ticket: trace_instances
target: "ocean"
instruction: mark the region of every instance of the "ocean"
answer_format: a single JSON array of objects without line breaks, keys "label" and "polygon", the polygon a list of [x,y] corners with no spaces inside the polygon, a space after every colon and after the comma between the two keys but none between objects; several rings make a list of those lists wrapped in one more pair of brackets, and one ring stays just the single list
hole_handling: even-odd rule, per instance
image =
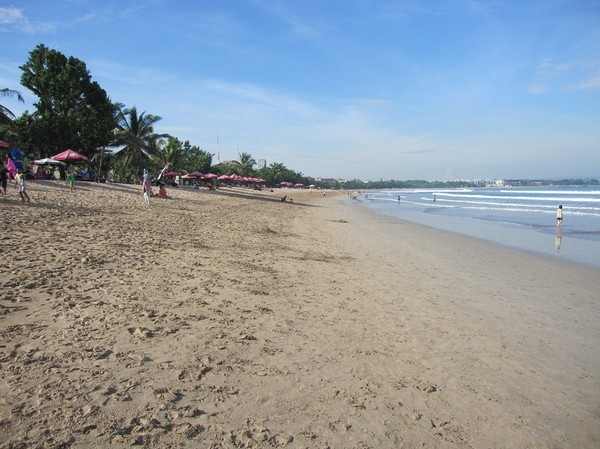
[{"label": "ocean", "polygon": [[[423,225],[458,233],[490,241],[518,249],[544,254],[570,261],[600,267],[600,186],[588,187],[491,188],[364,191],[347,203],[371,208],[378,212]],[[556,213],[559,205],[563,206],[564,221],[560,228],[556,226]]]}]

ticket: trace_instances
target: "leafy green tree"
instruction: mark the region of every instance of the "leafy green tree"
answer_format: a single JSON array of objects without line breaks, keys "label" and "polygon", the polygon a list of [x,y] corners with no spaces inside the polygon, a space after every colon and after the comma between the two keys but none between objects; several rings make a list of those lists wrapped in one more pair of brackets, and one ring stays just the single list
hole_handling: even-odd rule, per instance
[{"label": "leafy green tree", "polygon": [[189,172],[198,171],[202,173],[210,172],[213,154],[203,150],[197,146],[192,146],[187,139],[183,144],[182,151],[182,156],[181,169]]},{"label": "leafy green tree", "polygon": [[123,109],[121,105],[117,114],[117,127],[114,133],[114,138],[112,146],[124,148],[114,154],[114,159],[121,162],[127,169],[123,168],[121,172],[128,178],[135,173],[140,174],[143,168],[148,168],[148,165],[152,164],[151,155],[155,158],[160,158],[160,143],[161,139],[171,137],[167,134],[156,134],[154,131],[154,124],[161,120],[161,117],[152,115],[145,112],[138,114],[136,107]]},{"label": "leafy green tree", "polygon": [[295,183],[304,183],[306,178],[300,173],[287,168],[283,163],[272,163],[267,167],[261,168],[257,173],[261,178],[265,179],[267,185],[274,185],[279,184],[284,181]]},{"label": "leafy green tree", "polygon": [[[1,104],[0,105],[0,124],[9,125],[13,125],[13,121],[16,117],[15,116],[10,109]],[[0,91],[0,97],[9,97],[7,98],[17,97],[18,101],[23,102],[24,104],[24,99],[20,92],[6,88],[2,88]]]},{"label": "leafy green tree", "polygon": [[20,124],[29,128],[23,130],[26,139],[40,152],[50,153],[62,151],[68,148],[72,148],[88,156],[92,156],[97,148],[107,145],[110,141],[114,127],[114,107],[105,91],[98,84],[92,80],[84,62],[74,57],[67,57],[55,50],[51,50],[40,43],[30,54],[28,61],[20,67],[22,71],[21,83],[35,94],[39,100],[34,104],[36,111]]}]

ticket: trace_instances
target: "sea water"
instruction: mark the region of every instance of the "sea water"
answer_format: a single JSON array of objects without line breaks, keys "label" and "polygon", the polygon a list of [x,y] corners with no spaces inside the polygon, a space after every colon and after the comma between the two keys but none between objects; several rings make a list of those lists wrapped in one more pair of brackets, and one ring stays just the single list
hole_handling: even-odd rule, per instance
[{"label": "sea water", "polygon": [[[416,223],[491,241],[519,249],[536,252],[572,261],[600,267],[600,186],[587,187],[491,188],[365,191],[357,195],[352,203],[366,205],[380,213],[398,217]],[[557,226],[556,213],[559,205],[563,206],[564,221],[561,226]]]}]

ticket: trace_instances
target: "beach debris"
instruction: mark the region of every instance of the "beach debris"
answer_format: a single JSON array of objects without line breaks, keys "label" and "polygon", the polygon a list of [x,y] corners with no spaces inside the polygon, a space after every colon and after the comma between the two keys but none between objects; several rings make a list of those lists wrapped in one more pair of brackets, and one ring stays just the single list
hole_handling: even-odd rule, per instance
[{"label": "beach debris", "polygon": [[432,428],[441,428],[449,424],[449,421],[437,418],[432,418],[431,421]]},{"label": "beach debris", "polygon": [[143,327],[129,327],[127,330],[132,336],[143,339],[144,338],[150,338],[154,336],[154,334],[150,329]]},{"label": "beach debris", "polygon": [[431,393],[439,391],[438,387],[430,383],[426,382],[422,382],[416,386],[417,389],[426,393]]},{"label": "beach debris", "polygon": [[238,341],[246,341],[257,340],[257,338],[251,335],[245,334],[241,334],[238,339]]}]

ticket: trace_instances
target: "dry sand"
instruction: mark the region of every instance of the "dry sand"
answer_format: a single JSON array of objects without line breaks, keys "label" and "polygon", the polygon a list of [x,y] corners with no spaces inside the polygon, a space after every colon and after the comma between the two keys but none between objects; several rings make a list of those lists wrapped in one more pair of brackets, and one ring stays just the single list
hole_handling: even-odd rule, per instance
[{"label": "dry sand", "polygon": [[63,183],[29,183],[30,204],[22,204],[10,185],[8,197],[0,197],[3,221],[0,308],[0,448],[192,447],[385,448],[591,448],[600,446],[600,270],[521,253],[457,235],[419,227],[341,203],[345,194],[292,192],[293,204],[278,202],[282,192],[169,190],[174,199],[156,199],[146,208],[138,186],[79,184],[73,195]]}]

